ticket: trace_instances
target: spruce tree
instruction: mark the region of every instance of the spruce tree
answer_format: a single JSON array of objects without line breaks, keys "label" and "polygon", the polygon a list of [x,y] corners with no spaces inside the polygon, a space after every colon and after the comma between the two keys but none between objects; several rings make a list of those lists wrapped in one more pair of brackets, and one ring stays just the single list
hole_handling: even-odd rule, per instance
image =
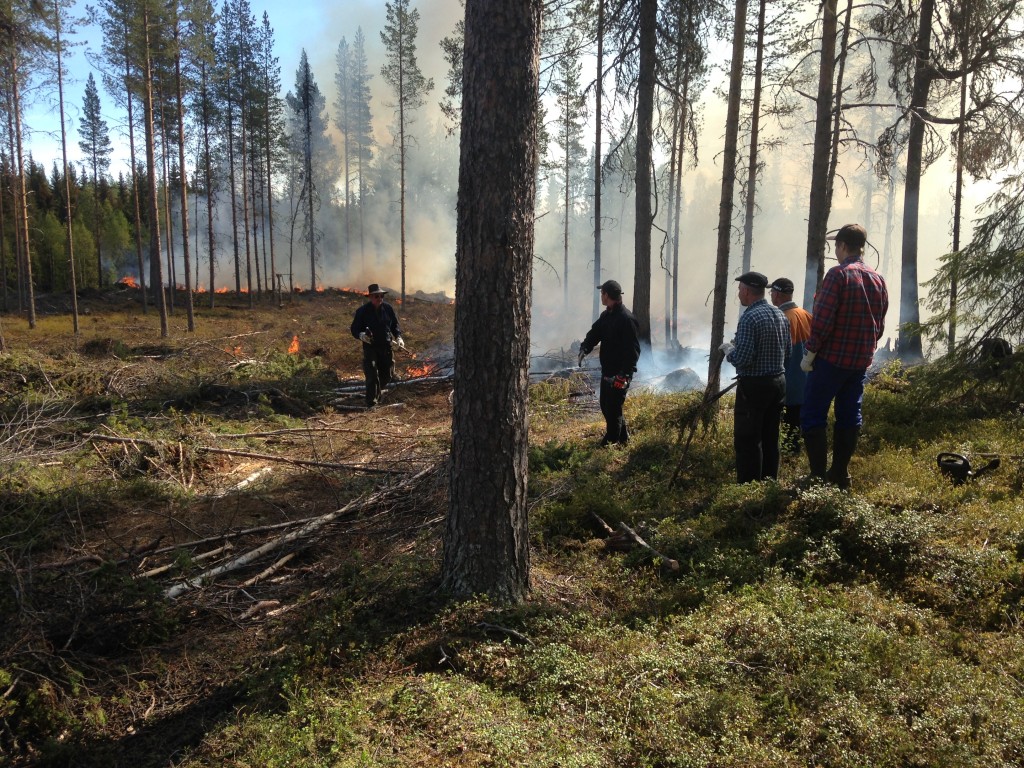
[{"label": "spruce tree", "polygon": [[103,283],[102,256],[102,241],[100,221],[101,201],[99,197],[100,178],[105,176],[109,168],[112,146],[106,121],[102,119],[101,104],[95,80],[90,71],[85,87],[82,113],[78,127],[80,138],[78,145],[91,171],[94,196],[93,234],[96,246],[98,284],[102,287]]}]

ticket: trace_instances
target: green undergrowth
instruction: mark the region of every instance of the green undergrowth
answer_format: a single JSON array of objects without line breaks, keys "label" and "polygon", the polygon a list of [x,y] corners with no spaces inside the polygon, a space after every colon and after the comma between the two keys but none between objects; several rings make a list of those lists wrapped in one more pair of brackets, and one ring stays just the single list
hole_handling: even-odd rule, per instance
[{"label": "green undergrowth", "polygon": [[[529,454],[534,588],[530,602],[512,609],[477,601],[451,606],[435,595],[429,562],[405,572],[405,606],[388,603],[392,623],[366,635],[355,629],[360,601],[381,602],[374,582],[354,581],[332,624],[321,612],[317,648],[278,680],[276,706],[258,706],[207,737],[184,765],[424,766],[1004,766],[1024,764],[1024,504],[1020,501],[1022,437],[1020,418],[978,418],[938,401],[926,407],[909,397],[912,386],[899,371],[887,373],[866,395],[864,436],[853,464],[853,492],[804,483],[802,458],[785,457],[780,482],[732,484],[731,399],[726,397],[718,421],[699,428],[682,458],[694,395],[635,395],[626,402],[633,438],[628,448],[598,449],[599,416],[584,435],[560,441],[543,424]],[[935,456],[944,450],[962,453],[981,465],[988,453],[1004,456],[1000,469],[958,487],[938,471]],[[610,552],[601,525],[627,524],[679,568],[666,569],[646,550]],[[550,387],[534,398],[535,418],[566,419]]]},{"label": "green undergrowth", "polygon": [[[37,749],[43,765],[110,765],[127,748],[135,765],[224,766],[585,766],[619,768],[794,766],[901,768],[908,766],[1012,766],[1024,764],[1024,470],[1024,423],[1016,411],[997,417],[969,402],[918,398],[913,375],[890,368],[868,389],[861,443],[852,465],[853,491],[806,483],[804,459],[785,456],[778,482],[734,484],[730,395],[722,400],[718,418],[688,433],[700,394],[630,394],[626,410],[633,436],[628,447],[599,448],[600,415],[582,416],[570,400],[573,383],[544,384],[531,397],[530,501],[532,595],[523,606],[498,606],[481,599],[453,605],[437,589],[441,549],[437,531],[422,530],[385,563],[352,558],[285,618],[260,628],[264,651],[249,661],[231,700],[213,711],[198,709],[174,755],[144,751],[146,733],[128,740],[92,737],[85,721],[47,723],[53,740]],[[135,622],[123,641],[140,652],[163,644],[182,618],[160,611],[153,595],[125,590],[126,603],[108,608],[118,620]],[[959,452],[979,466],[998,454],[1000,469],[957,486],[937,469],[937,454]],[[45,518],[59,508],[25,493],[19,524],[46,538]],[[166,427],[182,434],[211,427],[210,414],[174,410]],[[607,546],[607,531],[626,525],[651,546],[623,552]],[[126,431],[137,417],[129,407],[110,415]],[[113,576],[100,570],[93,588],[118,590]],[[37,697],[33,712],[0,715],[41,719],[45,701]],[[19,672],[0,666],[0,689]],[[185,717],[150,727],[182,730]]]}]

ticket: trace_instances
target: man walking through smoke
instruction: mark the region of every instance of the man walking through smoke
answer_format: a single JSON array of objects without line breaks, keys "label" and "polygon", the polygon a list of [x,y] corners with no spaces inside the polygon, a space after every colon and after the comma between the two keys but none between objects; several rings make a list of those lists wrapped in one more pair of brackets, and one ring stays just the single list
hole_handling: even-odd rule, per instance
[{"label": "man walking through smoke", "polygon": [[389,384],[393,377],[394,365],[392,342],[404,350],[405,345],[394,309],[382,299],[386,293],[378,284],[371,284],[368,289],[369,301],[362,305],[355,313],[351,328],[352,335],[363,343],[363,368],[365,380],[367,407],[371,408],[378,404],[382,390]]}]

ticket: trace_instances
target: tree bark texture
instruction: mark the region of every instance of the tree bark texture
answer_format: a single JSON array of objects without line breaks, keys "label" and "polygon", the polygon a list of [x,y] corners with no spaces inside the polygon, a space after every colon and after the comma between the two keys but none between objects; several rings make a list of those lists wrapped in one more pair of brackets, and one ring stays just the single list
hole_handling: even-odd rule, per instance
[{"label": "tree bark texture", "polygon": [[458,597],[486,594],[499,601],[521,602],[530,586],[527,511],[527,402],[534,221],[541,0],[469,0],[466,5],[464,79],[457,220],[454,402],[449,506],[442,577],[446,590]]},{"label": "tree bark texture", "polygon": [[729,263],[736,167],[739,121],[745,40],[747,5],[746,0],[736,0],[734,33],[723,159],[722,181],[719,216],[714,294],[712,314],[711,349],[707,389],[711,392],[718,390],[722,355],[718,350],[724,339],[725,309],[729,282]]},{"label": "tree bark texture", "polygon": [[803,305],[812,308],[815,293],[824,276],[824,253],[829,211],[828,198],[828,171],[831,152],[831,127],[837,24],[837,0],[825,0],[822,6],[822,38],[812,163],[810,197],[808,211],[808,227]]},{"label": "tree bark texture", "polygon": [[933,75],[931,67],[931,44],[932,22],[935,6],[934,0],[922,0],[919,11],[919,26],[916,42],[916,64],[909,116],[910,124],[907,145],[907,162],[905,180],[902,240],[901,282],[899,320],[899,350],[901,359],[912,362],[922,359],[922,341],[919,332],[904,329],[906,323],[919,324],[918,247],[918,233],[921,178],[923,170],[923,149],[926,125],[922,113],[926,108]]},{"label": "tree bark texture", "polygon": [[639,63],[637,105],[636,188],[635,263],[632,310],[639,324],[641,344],[651,344],[651,320],[650,316],[652,229],[653,222],[652,203],[654,94],[656,82],[657,0],[640,0],[639,41]]}]

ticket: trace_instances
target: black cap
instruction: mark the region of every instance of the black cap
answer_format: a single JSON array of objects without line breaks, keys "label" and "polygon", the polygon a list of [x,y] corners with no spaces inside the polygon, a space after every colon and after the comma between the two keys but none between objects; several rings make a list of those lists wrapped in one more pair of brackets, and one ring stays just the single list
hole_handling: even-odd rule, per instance
[{"label": "black cap", "polygon": [[368,295],[383,295],[387,293],[384,289],[380,288],[378,284],[374,283],[375,284],[370,284],[367,291]]},{"label": "black cap", "polygon": [[767,287],[769,282],[766,276],[758,272],[751,271],[743,274],[734,279],[750,287],[763,289]]},{"label": "black cap", "polygon": [[622,291],[621,285],[615,280],[609,280],[596,287],[600,290],[606,293],[613,298],[621,297]]},{"label": "black cap", "polygon": [[794,292],[795,288],[793,281],[787,278],[781,277],[771,283],[770,288],[784,294],[790,294]]},{"label": "black cap", "polygon": [[826,236],[826,240],[834,240],[843,242],[855,248],[860,248],[865,245],[867,238],[866,230],[860,224],[845,224],[833,235]]}]

